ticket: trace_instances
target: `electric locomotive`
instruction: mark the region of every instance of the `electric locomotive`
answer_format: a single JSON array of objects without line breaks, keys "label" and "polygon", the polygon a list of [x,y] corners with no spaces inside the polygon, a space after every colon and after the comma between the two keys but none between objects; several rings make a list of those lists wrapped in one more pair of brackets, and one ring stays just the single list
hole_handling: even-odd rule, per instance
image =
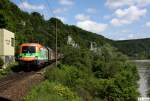
[{"label": "electric locomotive", "polygon": [[52,60],[55,59],[55,53],[51,50],[53,49],[47,48],[37,43],[24,43],[17,46],[19,47],[19,48],[17,52],[17,59],[19,63],[19,65],[26,66],[26,65],[30,66],[28,65],[33,65],[37,66],[44,65],[48,63]]}]

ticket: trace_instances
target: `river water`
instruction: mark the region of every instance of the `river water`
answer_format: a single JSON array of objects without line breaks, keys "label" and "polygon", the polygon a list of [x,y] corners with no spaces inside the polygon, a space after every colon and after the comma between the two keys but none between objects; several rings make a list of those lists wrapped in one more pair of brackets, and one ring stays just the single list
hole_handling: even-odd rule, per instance
[{"label": "river water", "polygon": [[150,63],[150,60],[134,60],[135,64],[136,63],[138,71],[140,78],[138,82],[139,86],[138,90],[139,90],[141,97],[149,97],[147,96],[148,84],[148,80],[150,73],[150,69],[147,68]]}]

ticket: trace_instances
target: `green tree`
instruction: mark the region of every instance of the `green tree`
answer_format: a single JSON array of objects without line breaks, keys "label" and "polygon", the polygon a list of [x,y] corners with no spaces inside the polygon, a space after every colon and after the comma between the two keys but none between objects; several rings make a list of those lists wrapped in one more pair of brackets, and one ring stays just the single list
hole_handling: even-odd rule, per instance
[{"label": "green tree", "polygon": [[7,23],[6,19],[3,14],[0,14],[0,28],[6,28]]}]

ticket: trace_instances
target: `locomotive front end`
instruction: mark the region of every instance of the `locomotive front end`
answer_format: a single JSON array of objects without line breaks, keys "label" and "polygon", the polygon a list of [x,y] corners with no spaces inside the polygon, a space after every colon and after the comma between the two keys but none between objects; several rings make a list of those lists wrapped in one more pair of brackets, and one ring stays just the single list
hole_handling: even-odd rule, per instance
[{"label": "locomotive front end", "polygon": [[38,66],[45,65],[48,61],[48,50],[41,45],[36,43],[27,43],[29,44],[25,43],[27,44],[22,44],[21,43],[20,48],[18,56],[18,60],[20,65],[24,66],[28,66],[33,65]]},{"label": "locomotive front end", "polygon": [[26,45],[28,46],[21,46],[20,50],[19,59],[19,64],[22,65],[37,65],[37,60],[38,54],[36,52],[36,46]]}]

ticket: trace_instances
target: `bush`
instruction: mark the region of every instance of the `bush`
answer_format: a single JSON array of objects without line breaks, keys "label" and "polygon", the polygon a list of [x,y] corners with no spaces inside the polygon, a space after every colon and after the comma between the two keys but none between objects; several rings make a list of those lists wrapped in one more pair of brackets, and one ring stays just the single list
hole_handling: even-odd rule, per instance
[{"label": "bush", "polygon": [[86,77],[87,75],[76,67],[72,66],[64,65],[62,65],[58,68],[53,68],[53,70],[47,70],[45,74],[45,76],[48,80],[52,81],[59,82],[70,87],[74,87],[76,86],[76,82],[80,77],[80,79]]},{"label": "bush", "polygon": [[1,69],[0,72],[0,78],[4,77],[5,76],[11,71],[12,71],[12,68],[15,68],[19,65],[15,62],[13,63],[8,65],[5,69]]},{"label": "bush", "polygon": [[33,88],[29,94],[23,99],[26,101],[82,101],[82,99],[78,96],[77,95],[77,94],[72,91],[71,90],[71,89],[66,86],[63,85],[59,83],[54,82],[44,81],[44,82]]},{"label": "bush", "polygon": [[63,52],[62,52],[64,55],[63,59],[61,61],[62,65],[63,64],[74,66],[81,69],[90,70],[92,65],[92,55],[90,51],[86,49],[81,49],[69,47],[64,47]]},{"label": "bush", "polygon": [[90,74],[86,71],[81,70],[78,68],[74,66],[62,65],[60,65],[59,68],[54,68],[51,70],[47,70],[45,74],[46,78],[51,82],[58,82],[71,88],[75,90],[78,94],[79,95],[85,100],[88,101],[92,101],[93,98],[90,93],[88,89],[89,87],[90,89],[93,85],[86,86],[87,81],[90,79],[91,75],[92,74]]}]

